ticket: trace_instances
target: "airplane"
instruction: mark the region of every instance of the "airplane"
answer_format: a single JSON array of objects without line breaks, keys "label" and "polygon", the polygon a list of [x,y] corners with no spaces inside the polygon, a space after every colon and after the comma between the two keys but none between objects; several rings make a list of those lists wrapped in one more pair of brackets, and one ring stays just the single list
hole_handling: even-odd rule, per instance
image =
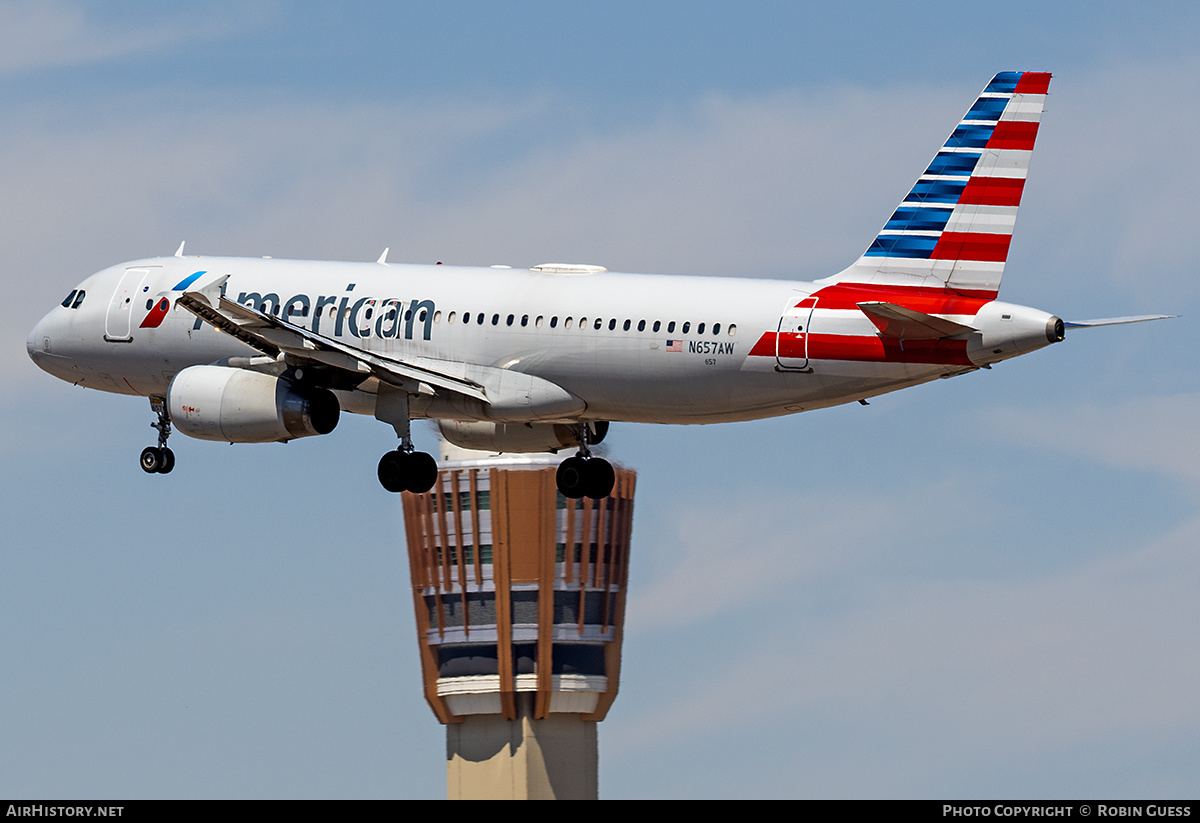
[{"label": "airplane", "polygon": [[556,485],[566,498],[605,498],[615,482],[612,465],[592,452],[614,421],[668,424],[696,424],[757,419],[849,403],[931,381],[976,371],[1063,340],[1067,329],[1160,319],[1161,314],[1066,323],[1053,314],[996,300],[1051,74],[1002,71],[991,80],[861,256],[843,271],[815,282],[619,273],[594,265],[550,263],[527,268],[390,264],[387,249],[374,263],[184,256],[182,243],[174,256],[138,260],[106,268],[81,282],[29,332],[26,351],[41,369],[74,385],[150,398],[159,443],[142,450],[140,467],[148,473],[169,473],[176,461],[166,442],[172,428],[197,439],[240,443],[285,441],[333,432],[342,412],[370,415],[392,426],[400,445],[380,458],[376,475],[386,491],[424,493],[436,483],[438,463],[411,443],[410,420],[435,419],[444,439],[466,448],[506,452],[576,451],[559,465]]}]

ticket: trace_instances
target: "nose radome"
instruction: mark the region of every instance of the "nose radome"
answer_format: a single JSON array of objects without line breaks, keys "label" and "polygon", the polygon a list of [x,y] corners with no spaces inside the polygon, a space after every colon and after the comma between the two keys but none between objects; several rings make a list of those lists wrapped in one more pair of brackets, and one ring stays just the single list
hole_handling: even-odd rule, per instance
[{"label": "nose radome", "polygon": [[45,322],[44,319],[37,323],[29,333],[26,342],[27,355],[37,364],[37,356],[43,349],[45,335],[41,332]]}]

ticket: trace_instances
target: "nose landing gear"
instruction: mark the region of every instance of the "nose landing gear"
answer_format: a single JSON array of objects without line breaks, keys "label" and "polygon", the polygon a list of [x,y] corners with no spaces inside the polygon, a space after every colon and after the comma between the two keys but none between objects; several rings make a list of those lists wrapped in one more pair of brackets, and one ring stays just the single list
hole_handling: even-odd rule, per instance
[{"label": "nose landing gear", "polygon": [[175,458],[173,453],[166,445],[171,429],[171,425],[166,409],[165,398],[151,396],[150,401],[152,409],[158,416],[158,421],[150,425],[158,431],[158,445],[146,448],[141,452],[140,459],[141,468],[148,473],[168,473],[175,467]]}]

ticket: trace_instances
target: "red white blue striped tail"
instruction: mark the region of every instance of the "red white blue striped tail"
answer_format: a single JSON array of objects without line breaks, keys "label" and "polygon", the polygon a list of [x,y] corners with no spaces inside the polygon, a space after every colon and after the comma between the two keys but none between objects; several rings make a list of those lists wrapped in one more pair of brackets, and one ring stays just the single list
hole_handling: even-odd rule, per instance
[{"label": "red white blue striped tail", "polygon": [[998,292],[1051,74],[1032,72],[1002,72],[992,79],[861,258],[844,271],[822,282],[937,287],[966,296],[993,299]]}]

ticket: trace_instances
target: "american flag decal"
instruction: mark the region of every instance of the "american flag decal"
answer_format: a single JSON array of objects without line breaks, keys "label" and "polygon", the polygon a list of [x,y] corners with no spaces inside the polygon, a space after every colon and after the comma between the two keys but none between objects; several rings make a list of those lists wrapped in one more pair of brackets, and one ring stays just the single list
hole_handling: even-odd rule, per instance
[{"label": "american flag decal", "polygon": [[682,340],[666,340],[666,352],[682,352]]}]

